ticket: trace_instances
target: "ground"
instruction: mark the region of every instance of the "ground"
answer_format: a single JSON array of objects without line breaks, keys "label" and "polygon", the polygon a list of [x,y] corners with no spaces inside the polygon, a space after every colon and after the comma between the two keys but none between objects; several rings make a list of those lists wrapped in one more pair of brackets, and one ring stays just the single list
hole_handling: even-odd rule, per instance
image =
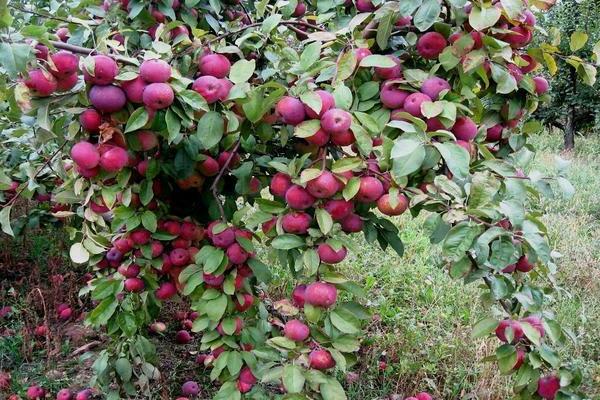
[{"label": "ground", "polygon": [[[433,393],[436,399],[468,399],[497,400],[510,398],[510,378],[500,376],[494,364],[481,362],[482,358],[494,351],[497,342],[470,339],[470,328],[483,314],[487,307],[478,300],[479,288],[474,284],[467,286],[452,280],[438,266],[438,250],[431,246],[422,227],[422,217],[413,220],[403,217],[398,219],[406,249],[404,257],[369,246],[360,238],[353,240],[354,253],[339,268],[364,284],[370,294],[364,300],[376,316],[368,331],[358,367],[359,380],[346,385],[350,400],[386,399],[395,394],[404,397],[423,390]],[[44,314],[53,316],[55,303],[68,302],[84,309],[89,305],[78,302],[76,294],[84,272],[73,268],[64,255],[67,239],[61,230],[55,228],[31,233],[17,243],[4,240],[0,244],[0,306],[11,305],[16,311],[11,317],[0,318],[0,371],[8,371],[12,376],[11,393],[21,393],[33,381],[55,391],[65,386],[84,387],[91,374],[89,366],[100,338],[97,333],[85,329],[81,322],[52,323],[49,340],[33,340],[30,329],[43,320]],[[577,191],[572,200],[556,199],[545,200],[537,206],[544,210],[552,241],[562,256],[557,282],[560,289],[552,306],[562,324],[570,328],[574,339],[563,351],[584,371],[584,387],[591,398],[600,398],[600,194],[600,138],[578,138],[576,152],[562,156],[572,160],[569,176]],[[183,380],[198,378],[203,372],[194,363],[194,345],[176,346],[168,337],[156,338],[162,362],[163,378],[154,388],[156,399],[174,399]],[[544,133],[533,140],[539,150],[534,167],[541,170],[552,170],[555,156],[560,150],[561,138],[559,134]],[[276,279],[274,293],[281,292],[292,285],[284,271],[275,268]],[[50,277],[60,272],[66,280],[60,283]],[[80,347],[92,343],[91,352],[86,354]],[[387,369],[380,371],[380,361],[386,361]]]}]

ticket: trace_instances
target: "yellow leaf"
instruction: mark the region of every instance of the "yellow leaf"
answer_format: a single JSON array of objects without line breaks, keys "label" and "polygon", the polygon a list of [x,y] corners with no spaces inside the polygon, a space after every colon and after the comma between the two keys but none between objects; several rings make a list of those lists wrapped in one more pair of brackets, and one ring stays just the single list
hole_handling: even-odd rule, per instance
[{"label": "yellow leaf", "polygon": [[585,32],[577,31],[571,35],[570,42],[570,47],[571,51],[576,51],[584,47],[588,39],[588,35]]},{"label": "yellow leaf", "polygon": [[546,53],[544,53],[543,57],[548,70],[551,75],[555,75],[558,70],[557,65],[555,60],[550,54]]}]

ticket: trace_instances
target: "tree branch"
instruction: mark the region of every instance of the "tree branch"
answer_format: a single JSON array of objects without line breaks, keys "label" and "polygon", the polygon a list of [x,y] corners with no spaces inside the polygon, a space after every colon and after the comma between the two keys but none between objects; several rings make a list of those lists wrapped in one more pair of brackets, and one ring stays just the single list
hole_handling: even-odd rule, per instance
[{"label": "tree branch", "polygon": [[[59,41],[50,41],[51,44],[56,48],[70,51],[74,53],[86,55],[95,55],[100,53],[97,50],[80,46],[70,44]],[[108,56],[124,64],[133,65],[137,66],[138,64],[136,63],[130,58],[119,55],[113,54],[105,54]]]},{"label": "tree branch", "polygon": [[[237,30],[224,33],[215,37],[208,42],[209,44],[216,42],[229,36],[235,35],[244,31],[251,28],[261,26],[263,22],[258,22],[249,24]],[[278,25],[291,26],[297,25],[320,31],[325,32],[326,30],[316,25],[314,25],[304,21],[286,20],[284,21],[280,21]]]}]

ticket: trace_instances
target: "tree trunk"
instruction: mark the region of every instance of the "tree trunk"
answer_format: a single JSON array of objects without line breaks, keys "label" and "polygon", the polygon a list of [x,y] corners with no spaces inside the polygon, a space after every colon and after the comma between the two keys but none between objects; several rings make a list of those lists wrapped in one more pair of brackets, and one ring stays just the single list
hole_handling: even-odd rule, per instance
[{"label": "tree trunk", "polygon": [[[574,149],[575,144],[574,139],[576,128],[575,107],[571,103],[567,108],[567,116],[564,133],[564,150],[570,150]],[[577,93],[577,79],[576,72],[574,68],[570,68],[570,74],[572,89],[573,91],[572,98],[575,98]]]},{"label": "tree trunk", "polygon": [[568,110],[567,118],[564,131],[564,150],[570,150],[574,149],[574,134],[575,130],[574,123],[574,108],[569,105]]}]

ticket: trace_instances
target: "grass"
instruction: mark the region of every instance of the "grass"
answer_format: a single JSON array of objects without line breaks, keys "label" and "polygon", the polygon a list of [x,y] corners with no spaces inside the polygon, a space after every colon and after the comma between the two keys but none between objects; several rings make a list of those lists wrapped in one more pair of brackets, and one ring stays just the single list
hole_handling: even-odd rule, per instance
[{"label": "grass", "polygon": [[[374,399],[394,393],[407,396],[421,390],[427,390],[444,399],[510,399],[510,380],[497,375],[496,365],[479,362],[481,358],[492,353],[497,343],[469,339],[470,328],[488,308],[478,300],[479,287],[452,280],[437,267],[438,249],[430,245],[421,227],[422,219],[410,220],[405,217],[397,221],[403,228],[402,236],[406,249],[406,255],[401,259],[391,252],[383,253],[370,247],[359,238],[354,243],[361,255],[349,259],[341,268],[368,286],[371,305],[381,317],[380,331],[370,334],[373,345],[366,359],[369,377],[350,387],[350,397],[354,399]],[[600,197],[598,190],[600,186],[600,140],[596,137],[578,139],[576,152],[561,156],[572,161],[567,177],[577,189],[571,201],[560,198],[545,200],[539,205],[546,213],[545,219],[552,242],[562,256],[556,283],[561,288],[552,305],[560,322],[571,329],[575,342],[569,342],[562,352],[584,371],[586,392],[593,398],[600,398]],[[558,134],[545,134],[534,138],[534,144],[540,151],[532,167],[543,172],[554,172],[554,157],[559,153],[562,139]],[[383,377],[375,377],[377,361],[383,357],[389,358],[388,369]]]},{"label": "grass", "polygon": [[[438,266],[439,250],[432,246],[421,227],[423,219],[398,218],[406,250],[403,258],[390,251],[384,252],[365,243],[360,236],[351,241],[356,251],[339,267],[347,275],[364,284],[369,294],[364,300],[378,317],[369,327],[359,368],[360,380],[347,386],[348,397],[354,400],[386,399],[395,393],[405,397],[424,390],[434,393],[436,399],[468,399],[497,400],[510,398],[510,378],[500,377],[494,364],[481,362],[482,358],[494,351],[498,341],[474,340],[470,338],[471,327],[490,307],[479,300],[480,288],[475,284],[465,286],[461,281],[453,281]],[[545,218],[553,244],[563,256],[559,264],[557,285],[563,289],[555,296],[553,307],[560,322],[571,329],[575,341],[567,343],[564,354],[584,371],[586,392],[593,398],[600,399],[600,193],[600,138],[578,138],[576,152],[562,155],[572,161],[568,177],[577,190],[570,202],[560,198],[544,200],[538,205],[547,213]],[[62,384],[68,379],[81,380],[78,362],[50,364],[21,359],[20,353],[24,338],[18,335],[11,338],[0,338],[0,369],[13,367],[13,379],[16,391],[24,382],[39,379],[52,385],[44,376],[48,370],[63,369],[62,377],[54,382]],[[533,167],[543,171],[554,171],[554,155],[560,152],[561,138],[558,134],[545,134],[534,138],[534,144],[540,150]],[[183,378],[193,378],[199,371],[182,361],[187,355],[186,351],[167,347],[167,351],[176,355],[164,372],[174,395]],[[30,262],[41,263],[57,252],[47,243],[53,243],[51,234],[35,237],[16,251],[33,253]],[[279,289],[291,285],[283,271],[277,271]],[[44,349],[36,348],[33,358],[45,359]],[[385,371],[379,371],[379,361],[388,363]],[[4,300],[5,291],[0,293],[0,306]]]}]

